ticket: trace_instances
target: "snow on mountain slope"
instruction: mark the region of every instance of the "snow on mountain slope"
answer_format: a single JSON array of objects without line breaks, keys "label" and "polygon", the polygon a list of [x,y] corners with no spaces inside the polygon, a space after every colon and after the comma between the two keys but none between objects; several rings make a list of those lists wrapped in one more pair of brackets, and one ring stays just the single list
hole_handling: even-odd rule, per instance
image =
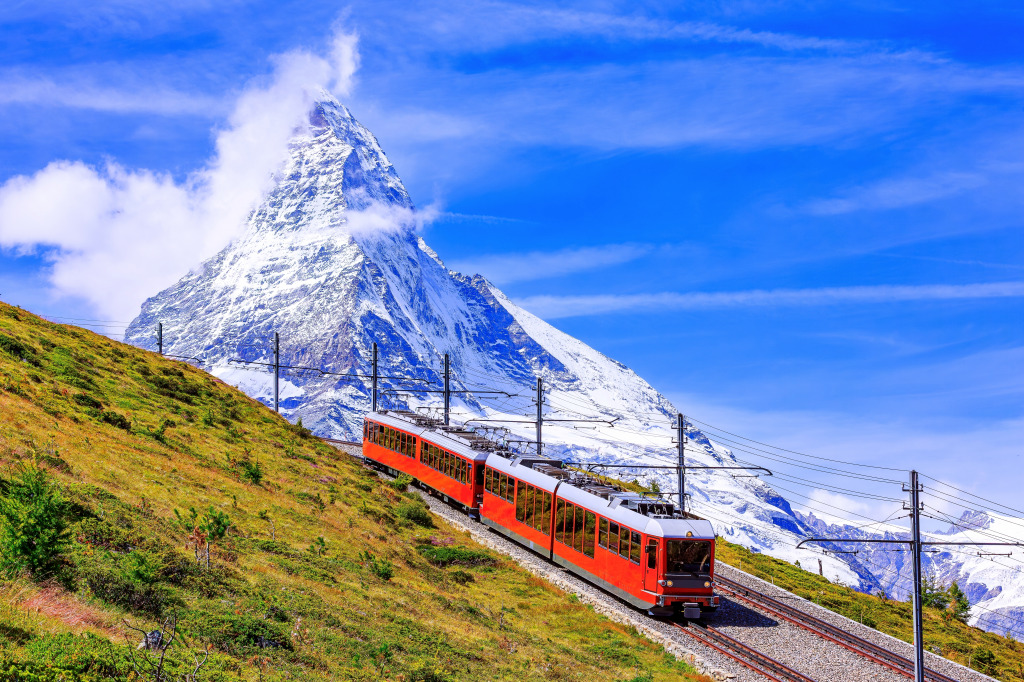
[{"label": "snow on mountain slope", "polygon": [[[531,440],[536,377],[545,379],[544,410],[548,419],[602,420],[598,423],[551,421],[544,426],[545,454],[594,463],[674,464],[676,407],[633,371],[523,310],[483,278],[451,272],[417,233],[414,204],[374,137],[338,102],[326,95],[311,112],[308,124],[294,136],[273,190],[250,216],[243,236],[171,287],[148,300],[126,334],[126,341],[154,349],[154,329],[162,322],[166,353],[202,359],[207,369],[265,403],[273,403],[272,376],[262,364],[272,362],[274,332],[280,333],[281,364],[295,369],[286,370],[280,384],[281,412],[325,436],[359,439],[362,416],[370,406],[370,374],[373,342],[380,347],[380,375],[404,379],[382,379],[381,406],[437,407],[441,382],[442,355],[451,353],[454,382],[453,419],[504,419],[511,438]],[[794,545],[810,528],[783,497],[761,479],[736,477],[723,470],[691,469],[687,476],[690,508],[711,520],[726,538],[790,561],[809,556]],[[688,424],[687,462],[692,466],[737,465],[732,453]],[[856,558],[823,557],[825,575],[869,590],[880,585],[869,569]],[[658,483],[662,490],[675,491],[675,472],[647,470],[623,474]],[[499,422],[474,422],[481,429]]]}]

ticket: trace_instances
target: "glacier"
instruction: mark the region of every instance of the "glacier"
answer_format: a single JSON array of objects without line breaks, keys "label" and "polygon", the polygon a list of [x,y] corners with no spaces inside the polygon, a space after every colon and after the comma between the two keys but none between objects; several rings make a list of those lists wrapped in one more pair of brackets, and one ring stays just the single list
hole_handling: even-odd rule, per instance
[{"label": "glacier", "polygon": [[[243,235],[167,289],[146,300],[125,334],[126,342],[156,350],[155,327],[162,323],[165,353],[195,361],[216,376],[268,405],[273,403],[273,379],[266,364],[272,362],[274,333],[280,334],[280,363],[285,366],[279,389],[281,414],[328,438],[360,439],[362,415],[369,409],[372,346],[379,345],[379,375],[394,378],[381,381],[381,406],[438,411],[444,353],[452,358],[452,418],[511,440],[533,440],[534,386],[538,376],[545,382],[543,410],[548,418],[589,420],[544,423],[544,454],[593,463],[648,465],[674,464],[676,406],[633,371],[522,309],[483,277],[450,271],[420,235],[415,205],[376,139],[335,99],[325,92],[291,141],[271,191],[249,217]],[[894,578],[857,555],[815,555],[794,548],[799,539],[818,531],[848,532],[798,512],[764,480],[724,470],[694,469],[687,471],[688,508],[713,522],[719,535],[757,551],[809,566],[818,557],[825,576],[866,591],[903,591],[909,568],[894,553],[883,557]],[[973,567],[968,585],[984,585],[974,591],[1010,620],[1024,608],[1024,585],[962,563],[960,570]],[[740,466],[732,451],[687,422],[687,464],[693,466]],[[675,472],[637,469],[627,475],[674,492]]]}]

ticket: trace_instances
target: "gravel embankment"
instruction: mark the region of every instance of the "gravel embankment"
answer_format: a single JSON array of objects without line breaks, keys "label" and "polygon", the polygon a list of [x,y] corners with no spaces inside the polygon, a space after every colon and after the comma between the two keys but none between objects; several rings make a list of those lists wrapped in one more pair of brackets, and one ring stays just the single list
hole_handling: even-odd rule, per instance
[{"label": "gravel embankment", "polygon": [[[914,656],[914,650],[911,644],[897,639],[835,613],[753,576],[720,562],[716,562],[716,571],[725,577],[731,579],[766,595],[784,602],[820,619],[912,660]],[[925,664],[927,669],[933,669],[962,682],[992,682],[992,678],[930,652],[926,650]]]},{"label": "gravel embankment", "polygon": [[[600,613],[617,622],[631,625],[674,655],[715,679],[742,682],[763,682],[764,678],[733,660],[697,642],[671,623],[652,618],[513,542],[431,496],[421,492],[431,511],[455,526],[466,530],[478,542],[510,557],[528,571],[577,596]],[[885,682],[905,682],[907,678],[788,622],[778,620],[766,613],[723,596],[719,610],[708,622],[712,626],[817,681]],[[723,563],[717,563],[716,568],[722,575],[769,596],[785,601],[808,613],[909,658],[913,657],[913,648],[906,643],[845,618]],[[928,666],[963,682],[991,682],[990,678],[930,653],[926,660]],[[338,447],[358,456],[358,448]]]}]

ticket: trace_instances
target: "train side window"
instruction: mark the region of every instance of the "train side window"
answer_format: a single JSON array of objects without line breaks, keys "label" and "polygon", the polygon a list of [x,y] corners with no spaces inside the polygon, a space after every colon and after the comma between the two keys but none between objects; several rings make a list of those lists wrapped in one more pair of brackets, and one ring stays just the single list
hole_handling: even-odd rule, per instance
[{"label": "train side window", "polygon": [[561,543],[565,544],[565,520],[566,512],[564,500],[558,498],[556,507],[555,524],[556,539]]},{"label": "train side window", "polygon": [[535,490],[534,486],[527,484],[521,484],[521,488],[525,489],[524,517],[523,522],[530,527],[534,527],[534,516],[535,494]]},{"label": "train side window", "polygon": [[506,474],[502,473],[500,475],[500,480],[498,490],[498,495],[503,499],[507,499],[507,494],[508,478]]},{"label": "train side window", "polygon": [[407,454],[407,435],[403,432],[399,432],[399,452],[404,455]]},{"label": "train side window", "polygon": [[618,554],[619,552],[619,525],[609,521],[609,541],[608,547],[611,552]]},{"label": "train side window", "polygon": [[474,462],[472,465],[475,472],[475,485],[484,485],[484,469],[483,465],[476,465]]},{"label": "train side window", "polygon": [[495,473],[493,469],[487,467],[485,473],[485,489],[489,492],[494,493],[494,487]]},{"label": "train side window", "polygon": [[631,532],[631,540],[629,558],[632,563],[640,564],[641,545],[640,534],[634,531],[635,532]]},{"label": "train side window", "polygon": [[527,495],[525,486],[519,481],[518,490],[515,499],[515,519],[521,523],[525,521]]},{"label": "train side window", "polygon": [[583,551],[586,556],[593,558],[595,553],[595,542],[596,516],[593,512],[585,511],[583,546]]},{"label": "train side window", "polygon": [[657,558],[658,540],[649,537],[646,550],[647,554],[647,565],[649,569],[657,569]]},{"label": "train side window", "polygon": [[608,548],[608,521],[602,517],[599,521],[599,528],[598,543],[600,547]]},{"label": "train side window", "polygon": [[582,553],[584,536],[583,530],[584,520],[584,510],[580,507],[574,505],[573,509],[574,513],[572,526],[573,530],[573,541],[572,546],[574,550]]},{"label": "train side window", "polygon": [[628,528],[622,527],[620,528],[619,555],[628,560],[629,556],[630,532]]},{"label": "train side window", "polygon": [[550,534],[551,530],[551,493],[544,492],[541,496],[541,517],[538,524],[537,529],[541,531],[546,536]]}]

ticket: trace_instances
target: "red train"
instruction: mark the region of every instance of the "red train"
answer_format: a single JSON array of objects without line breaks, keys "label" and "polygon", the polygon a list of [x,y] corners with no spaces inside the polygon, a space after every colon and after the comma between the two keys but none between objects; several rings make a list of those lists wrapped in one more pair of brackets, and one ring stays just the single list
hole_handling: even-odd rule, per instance
[{"label": "red train", "polygon": [[443,427],[438,421],[407,411],[369,414],[364,420],[363,457],[393,474],[405,473],[427,489],[501,533],[638,608],[660,616],[682,615],[691,620],[713,612],[720,602],[713,592],[715,535],[710,522],[680,514],[673,503],[613,487],[581,472],[565,469],[558,460],[523,457],[502,449],[498,443],[457,427]]}]

